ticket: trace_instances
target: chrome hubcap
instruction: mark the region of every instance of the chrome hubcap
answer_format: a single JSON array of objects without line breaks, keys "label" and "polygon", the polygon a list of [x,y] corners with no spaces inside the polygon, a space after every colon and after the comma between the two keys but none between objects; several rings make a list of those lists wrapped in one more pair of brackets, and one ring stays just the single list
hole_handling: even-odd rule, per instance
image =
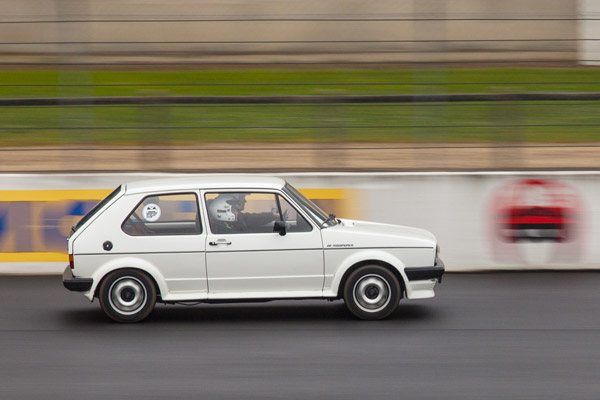
[{"label": "chrome hubcap", "polygon": [[113,309],[121,314],[128,315],[134,314],[143,308],[146,303],[147,295],[146,290],[141,281],[134,277],[121,277],[112,284],[109,291],[109,300]]},{"label": "chrome hubcap", "polygon": [[375,274],[369,274],[359,279],[354,286],[353,295],[355,302],[363,311],[370,312],[378,312],[387,306],[391,297],[391,289],[389,284],[382,276]]}]

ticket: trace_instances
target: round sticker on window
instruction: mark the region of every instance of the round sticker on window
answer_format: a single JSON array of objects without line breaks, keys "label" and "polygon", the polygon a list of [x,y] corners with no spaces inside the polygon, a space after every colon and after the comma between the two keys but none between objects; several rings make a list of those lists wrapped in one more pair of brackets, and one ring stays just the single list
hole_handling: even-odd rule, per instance
[{"label": "round sticker on window", "polygon": [[161,211],[160,207],[156,204],[152,203],[145,205],[142,212],[143,213],[143,217],[146,221],[150,222],[154,222],[158,220],[159,219],[161,215]]}]

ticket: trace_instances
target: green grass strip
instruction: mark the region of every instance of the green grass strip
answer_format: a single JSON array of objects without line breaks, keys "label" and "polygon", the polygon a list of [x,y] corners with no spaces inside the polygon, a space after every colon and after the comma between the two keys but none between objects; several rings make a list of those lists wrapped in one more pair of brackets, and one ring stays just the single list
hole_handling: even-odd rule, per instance
[{"label": "green grass strip", "polygon": [[[0,146],[14,146],[78,144],[119,145],[173,145],[211,142],[268,141],[305,142],[377,141],[421,143],[456,142],[559,142],[563,143],[600,142],[600,102],[421,103],[353,105],[232,105],[65,107],[0,107]],[[11,98],[42,97],[163,96],[342,95],[449,93],[596,92],[600,92],[600,69],[467,69],[445,70],[223,70],[179,71],[0,71],[0,97]]]}]

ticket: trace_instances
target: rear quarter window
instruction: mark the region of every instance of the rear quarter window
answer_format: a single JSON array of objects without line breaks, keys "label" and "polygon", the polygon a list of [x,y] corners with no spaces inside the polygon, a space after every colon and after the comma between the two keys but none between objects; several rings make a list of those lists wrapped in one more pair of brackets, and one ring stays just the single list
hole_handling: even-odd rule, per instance
[{"label": "rear quarter window", "polygon": [[198,199],[195,193],[181,193],[179,194],[171,194],[151,195],[146,197],[139,203],[122,224],[122,229],[126,234],[134,236],[190,235],[202,234],[202,228],[199,216]]}]

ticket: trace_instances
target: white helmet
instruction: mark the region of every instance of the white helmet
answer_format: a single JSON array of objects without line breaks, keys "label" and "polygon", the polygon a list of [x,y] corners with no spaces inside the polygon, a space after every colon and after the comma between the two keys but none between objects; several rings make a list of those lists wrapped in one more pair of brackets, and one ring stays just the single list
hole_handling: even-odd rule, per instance
[{"label": "white helmet", "polygon": [[229,222],[236,221],[236,216],[233,212],[233,208],[232,203],[234,203],[235,199],[233,195],[218,195],[211,203],[208,208],[209,214],[214,218],[219,221]]}]

